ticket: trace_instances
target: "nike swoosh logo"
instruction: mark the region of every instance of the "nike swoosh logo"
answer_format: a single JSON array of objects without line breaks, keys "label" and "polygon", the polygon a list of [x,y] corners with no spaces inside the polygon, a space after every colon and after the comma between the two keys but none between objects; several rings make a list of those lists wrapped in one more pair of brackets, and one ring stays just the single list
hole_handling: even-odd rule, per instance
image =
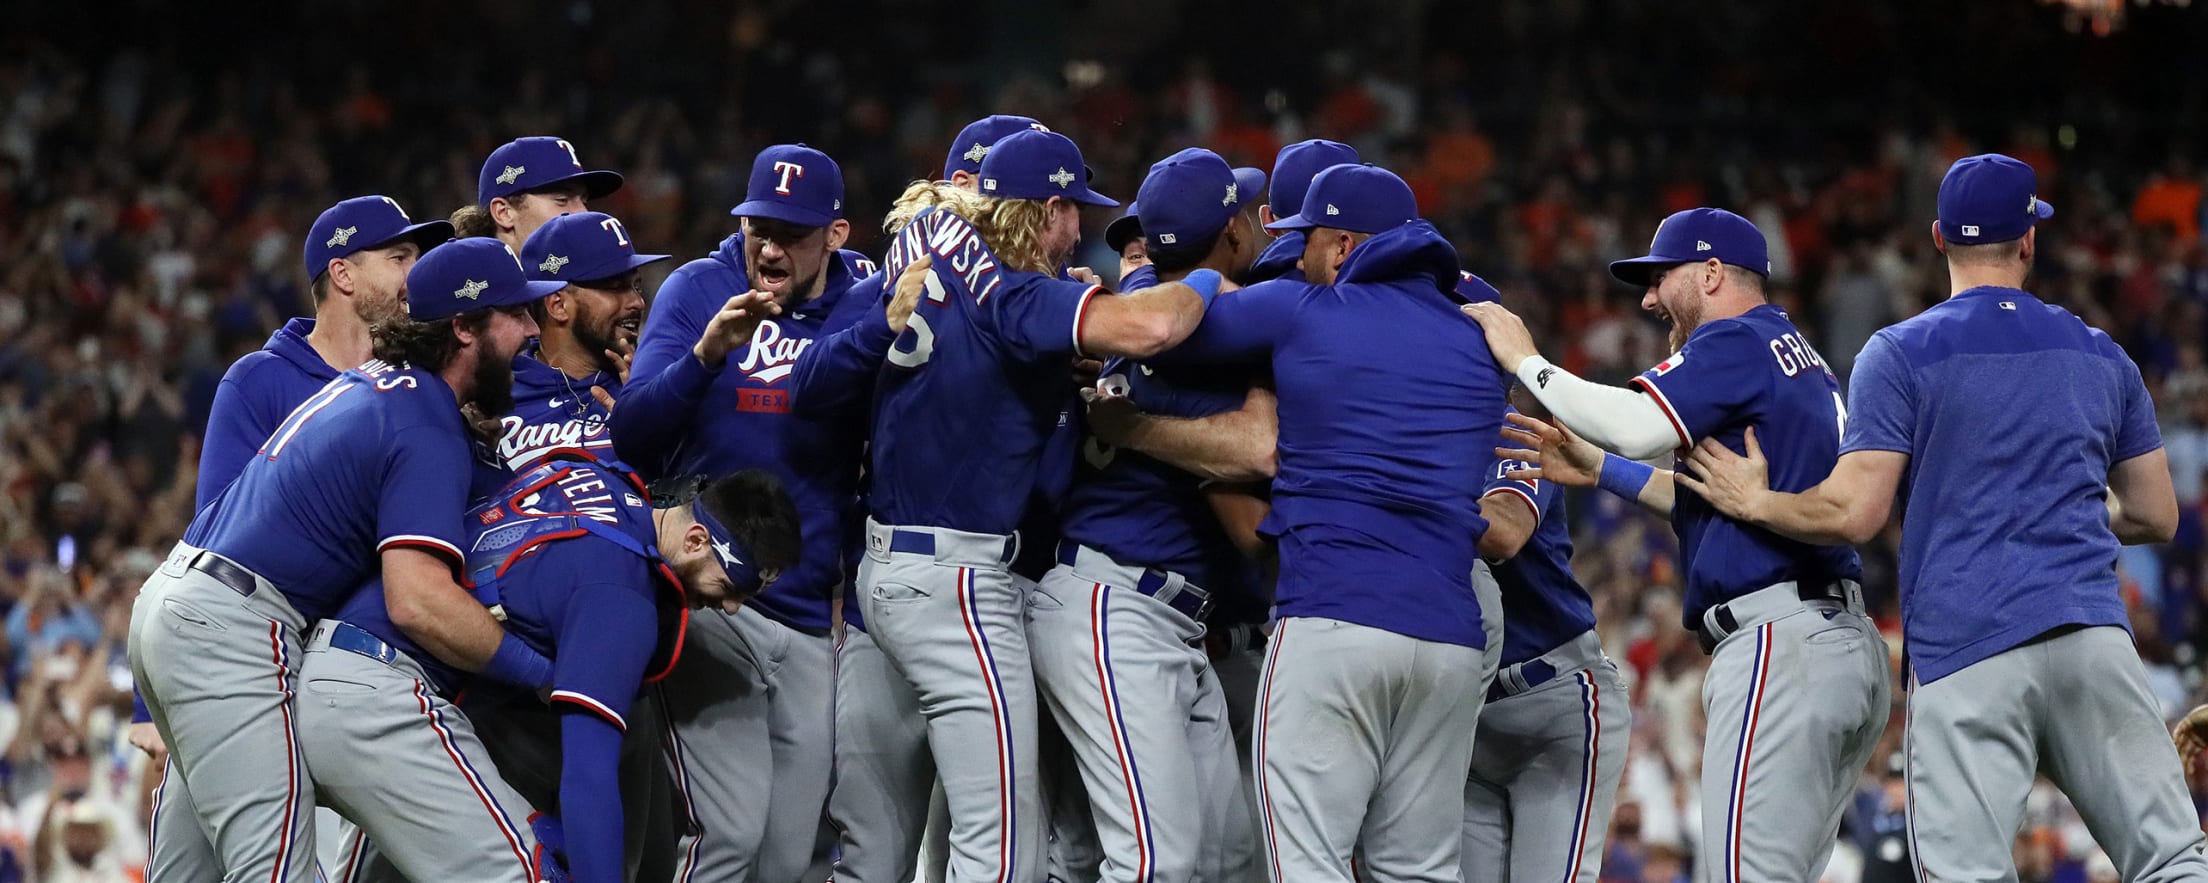
[{"label": "nike swoosh logo", "polygon": [[559,398],[555,398],[549,401],[548,407],[557,408],[561,407],[564,400]]}]

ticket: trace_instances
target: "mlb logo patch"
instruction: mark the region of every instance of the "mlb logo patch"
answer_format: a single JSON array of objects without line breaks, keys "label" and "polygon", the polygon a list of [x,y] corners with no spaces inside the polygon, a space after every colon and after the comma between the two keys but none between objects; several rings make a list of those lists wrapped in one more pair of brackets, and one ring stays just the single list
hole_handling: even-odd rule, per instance
[{"label": "mlb logo patch", "polygon": [[1683,364],[1685,360],[1684,350],[1674,354],[1658,364],[1653,370],[1655,376],[1662,376]]}]

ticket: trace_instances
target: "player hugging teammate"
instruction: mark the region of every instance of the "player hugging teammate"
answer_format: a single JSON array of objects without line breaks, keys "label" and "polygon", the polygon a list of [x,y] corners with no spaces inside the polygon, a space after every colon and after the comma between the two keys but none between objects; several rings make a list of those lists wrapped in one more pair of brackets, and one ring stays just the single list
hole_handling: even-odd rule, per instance
[{"label": "player hugging teammate", "polygon": [[[1620,389],[1587,382],[1554,364],[1430,223],[1401,178],[1329,140],[1289,144],[1266,174],[1194,147],[1157,161],[1108,236],[1123,260],[1119,292],[1071,266],[1087,207],[1107,208],[1074,141],[1027,117],[989,116],[960,131],[943,166],[886,208],[881,262],[844,248],[854,222],[837,162],[803,143],[760,151],[727,240],[647,293],[648,254],[592,202],[622,185],[557,137],[522,137],[494,151],[457,223],[416,224],[383,196],[341,201],[307,231],[304,266],[317,305],[226,374],[208,427],[199,516],[135,607],[129,651],[148,719],[132,741],[169,755],[152,831],[151,883],[235,880],[908,881],[931,850],[951,882],[1596,880],[1624,763],[1630,703],[1575,576],[1561,487],[1598,486],[1670,517],[1681,538],[1688,629],[1710,654],[1696,880],[1815,880],[1888,714],[1891,673],[1848,547],[1882,528],[1898,491],[1917,511],[1903,534],[1912,850],[1929,879],[2000,879],[2035,769],[2067,789],[2128,879],[2208,879],[2109,575],[2116,543],[2166,539],[2176,510],[2138,370],[2100,333],[2022,290],[2046,209],[2029,168],[2003,156],[1961,160],[1942,185],[1934,237],[1956,282],[1953,299],[1872,339],[1847,399],[1813,345],[1765,295],[1764,236],[1737,214],[1706,207],[1668,217],[1645,255],[1611,265],[1673,329],[1674,354]],[[2019,408],[1959,390],[2029,365],[2043,406]],[[342,816],[341,843],[315,844],[315,808]],[[940,795],[942,841],[927,848],[931,795]],[[1976,555],[1989,536],[2012,539],[2013,557]]]}]

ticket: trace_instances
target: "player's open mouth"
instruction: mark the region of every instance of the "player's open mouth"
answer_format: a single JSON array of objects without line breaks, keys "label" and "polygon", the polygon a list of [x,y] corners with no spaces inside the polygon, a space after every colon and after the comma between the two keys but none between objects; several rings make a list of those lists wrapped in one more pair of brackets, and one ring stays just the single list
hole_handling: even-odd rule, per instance
[{"label": "player's open mouth", "polygon": [[640,331],[641,315],[630,315],[616,322],[616,327],[633,337]]},{"label": "player's open mouth", "polygon": [[783,268],[763,266],[759,271],[760,279],[763,285],[771,287],[778,287],[788,282],[791,277],[790,272]]}]

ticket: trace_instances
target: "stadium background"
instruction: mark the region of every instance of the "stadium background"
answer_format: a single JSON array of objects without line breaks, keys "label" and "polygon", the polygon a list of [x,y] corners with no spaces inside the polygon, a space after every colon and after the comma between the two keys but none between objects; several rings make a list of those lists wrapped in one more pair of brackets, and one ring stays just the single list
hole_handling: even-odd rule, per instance
[{"label": "stadium background", "polygon": [[[2203,247],[2202,111],[2208,100],[2208,9],[2089,0],[2090,9],[2024,0],[1601,2],[1558,0],[1286,4],[1250,0],[963,4],[908,0],[833,3],[565,0],[547,2],[0,3],[0,324],[0,607],[6,610],[0,731],[0,881],[34,879],[71,829],[95,861],[71,879],[131,879],[141,858],[144,769],[118,733],[129,703],[121,637],[132,593],[189,520],[198,435],[221,370],[306,306],[297,245],[313,215],[338,198],[381,191],[424,219],[470,202],[481,157],[520,134],[558,134],[629,183],[597,207],[623,218],[642,249],[696,257],[727,233],[751,155],[765,144],[803,139],[840,160],[859,248],[876,250],[879,213],[905,182],[935,169],[959,124],[991,110],[1036,115],[1083,145],[1103,192],[1130,199],[1148,162],[1191,143],[1264,167],[1280,144],[1315,135],[1344,140],[1410,179],[1427,214],[1575,371],[1613,382],[1662,357],[1665,333],[1601,267],[1642,247],[1660,216],[1694,204],[1729,205],[1761,225],[1772,242],[1779,300],[1842,374],[1870,332],[1944,297],[1947,282],[1927,237],[1938,176],[1955,157],[1997,149],[2032,162],[2058,215],[2044,227],[2035,290],[2113,334],[2140,364],[2155,396],[2185,521],[2174,544],[2125,550],[2121,565],[2143,656],[2171,716],[2202,698],[2202,474],[2208,467],[2208,253]],[[1669,530],[1607,497],[1574,499],[1579,575],[1595,590],[1606,643],[1635,681],[1635,746],[1604,879],[1670,881],[1698,760],[1701,653],[1678,627]],[[2072,813],[2049,793],[2017,847],[2026,880],[2087,880],[2097,853]],[[1897,816],[1883,750],[1866,775],[1832,880],[1880,879]],[[1891,531],[1864,550],[1882,622],[1895,645]],[[1091,215],[1087,263],[1114,268],[1098,240],[1108,212]]]}]

